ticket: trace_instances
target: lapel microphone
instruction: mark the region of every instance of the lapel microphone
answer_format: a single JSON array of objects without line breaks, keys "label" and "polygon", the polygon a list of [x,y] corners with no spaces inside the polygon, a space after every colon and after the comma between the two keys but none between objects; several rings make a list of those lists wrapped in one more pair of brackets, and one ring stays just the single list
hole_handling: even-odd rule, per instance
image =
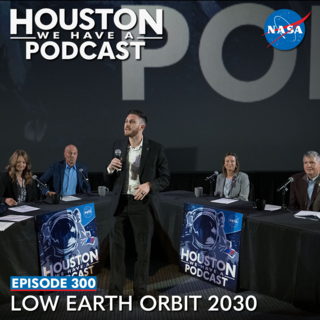
[{"label": "lapel microphone", "polygon": [[232,190],[235,186],[236,185],[236,181],[237,177],[234,175],[232,179],[232,181],[231,186],[229,191],[228,196],[230,195]]}]

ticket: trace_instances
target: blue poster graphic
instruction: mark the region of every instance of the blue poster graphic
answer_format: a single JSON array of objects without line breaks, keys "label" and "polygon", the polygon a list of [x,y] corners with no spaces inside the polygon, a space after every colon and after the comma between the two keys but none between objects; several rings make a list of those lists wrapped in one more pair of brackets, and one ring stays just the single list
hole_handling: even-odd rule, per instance
[{"label": "blue poster graphic", "polygon": [[180,246],[180,267],[188,274],[202,280],[231,291],[236,292],[239,261],[239,256],[240,242],[242,223],[242,214],[210,207],[205,207],[200,205],[189,203],[184,203],[184,216]]},{"label": "blue poster graphic", "polygon": [[100,273],[101,268],[99,258],[99,247],[96,224],[94,203],[83,205],[56,212],[52,212],[45,214],[36,216],[36,226],[41,267],[41,272],[42,276],[91,276]]}]

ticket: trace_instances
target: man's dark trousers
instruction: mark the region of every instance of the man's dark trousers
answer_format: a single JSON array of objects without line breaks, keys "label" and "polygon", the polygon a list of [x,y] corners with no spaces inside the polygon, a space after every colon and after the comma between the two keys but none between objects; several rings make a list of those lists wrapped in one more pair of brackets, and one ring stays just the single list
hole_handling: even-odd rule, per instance
[{"label": "man's dark trousers", "polygon": [[134,200],[134,197],[130,195],[121,195],[119,203],[115,215],[111,218],[110,233],[111,261],[111,269],[109,295],[122,295],[125,282],[125,238],[126,224],[131,224],[134,234],[135,246],[137,253],[137,260],[134,269],[134,279],[133,284],[134,296],[141,297],[147,293],[147,286],[149,274],[149,266],[151,246],[151,241],[154,229],[154,223],[151,204],[149,197],[147,196],[142,200]]}]

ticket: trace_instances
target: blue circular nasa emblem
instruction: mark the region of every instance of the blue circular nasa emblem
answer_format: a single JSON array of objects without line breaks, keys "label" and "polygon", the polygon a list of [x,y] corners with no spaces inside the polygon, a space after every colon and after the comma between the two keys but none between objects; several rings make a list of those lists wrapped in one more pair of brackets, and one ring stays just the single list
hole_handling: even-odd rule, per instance
[{"label": "blue circular nasa emblem", "polygon": [[300,20],[306,20],[307,16],[303,19],[295,12],[291,10],[287,9],[282,9],[276,11],[269,16],[266,21],[264,27],[264,33],[265,37],[269,43],[271,45],[275,48],[281,50],[290,50],[296,47],[300,44],[303,39],[305,35],[305,26],[303,21]]},{"label": "blue circular nasa emblem", "polygon": [[235,218],[237,217],[233,214],[231,214],[228,219],[228,221],[229,225],[233,228],[238,226],[239,222],[239,218]]},{"label": "blue circular nasa emblem", "polygon": [[90,206],[86,206],[84,209],[84,215],[86,218],[90,218],[92,214],[92,208]]}]

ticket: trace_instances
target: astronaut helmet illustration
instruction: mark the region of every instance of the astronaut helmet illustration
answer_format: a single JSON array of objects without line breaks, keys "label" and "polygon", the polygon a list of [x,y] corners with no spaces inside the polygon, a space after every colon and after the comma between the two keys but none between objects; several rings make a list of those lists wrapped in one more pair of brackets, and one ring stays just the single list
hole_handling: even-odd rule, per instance
[{"label": "astronaut helmet illustration", "polygon": [[69,210],[64,210],[66,211],[59,212],[53,215],[42,227],[43,242],[46,243],[53,248],[56,256],[65,256],[74,251],[78,247],[80,234],[77,224],[77,219],[76,212],[73,213]]},{"label": "astronaut helmet illustration", "polygon": [[[196,209],[192,211],[188,218],[189,225],[192,225],[191,232],[193,240],[192,243],[197,249],[202,250],[212,250],[216,245],[219,235],[219,221],[216,214],[216,210],[209,208],[201,208]],[[191,221],[190,216],[192,216],[192,224]]]}]

